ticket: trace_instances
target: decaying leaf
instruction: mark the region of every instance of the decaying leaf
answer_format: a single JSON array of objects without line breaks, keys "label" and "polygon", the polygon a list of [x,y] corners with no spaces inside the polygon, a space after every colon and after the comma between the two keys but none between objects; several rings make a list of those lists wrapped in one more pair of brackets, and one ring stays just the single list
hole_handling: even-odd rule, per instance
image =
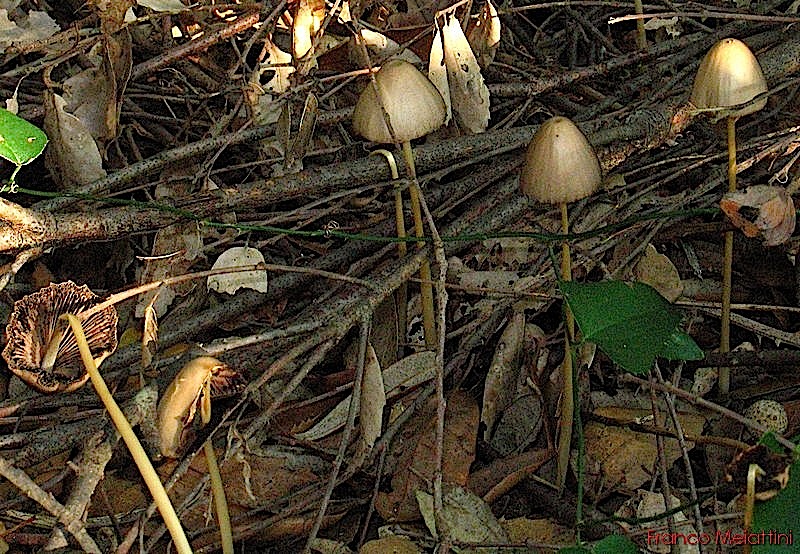
[{"label": "decaying leaf", "polygon": [[268,37],[265,41],[265,49],[268,55],[265,61],[260,67],[259,76],[261,72],[268,70],[274,71],[274,75],[270,81],[264,86],[265,90],[272,92],[276,94],[281,94],[289,89],[291,84],[289,78],[290,75],[296,71],[292,64],[292,58],[291,54],[284,52],[269,39]]},{"label": "decaying leaf", "polygon": [[[443,497],[442,519],[447,528],[448,536],[456,541],[479,544],[491,544],[504,543],[508,541],[507,535],[487,503],[471,492],[459,486],[451,486],[446,492]],[[433,536],[438,537],[433,507],[433,496],[419,489],[416,495],[420,510],[426,525]],[[462,548],[458,552],[467,553],[473,553],[494,554],[500,551],[496,548],[488,547]]]},{"label": "decaying leaf", "polygon": [[428,77],[437,89],[444,100],[447,115],[444,125],[448,124],[452,117],[452,104],[449,86],[448,82],[447,69],[444,58],[444,49],[441,31],[437,19],[434,22],[434,35],[429,56]]},{"label": "decaying leaf", "polygon": [[[383,371],[382,377],[387,400],[392,400],[412,388],[433,378],[435,365],[435,354],[429,351],[425,351],[404,358]],[[295,435],[298,440],[317,440],[329,435],[342,427],[345,423],[350,400],[350,394],[313,427],[302,433]]]},{"label": "decaying leaf", "polygon": [[[408,422],[401,438],[395,440],[392,446],[393,451],[400,453],[391,482],[392,492],[379,492],[376,502],[376,510],[388,521],[408,521],[419,518],[420,513],[416,497],[416,491],[427,491],[434,472],[434,465],[436,414],[435,403],[431,400],[423,412]],[[475,455],[475,444],[479,422],[478,405],[470,395],[463,391],[456,390],[447,396],[444,432],[442,477],[444,482],[459,485],[465,485]]]},{"label": "decaying leaf", "polygon": [[312,48],[314,39],[320,30],[322,22],[325,17],[325,4],[323,0],[299,0],[294,6],[292,33],[293,41],[293,52],[295,60],[299,60],[304,58],[309,55],[313,56]]},{"label": "decaying leaf", "polygon": [[157,314],[153,304],[158,296],[154,296],[149,304],[145,307],[143,329],[141,341],[142,363],[142,368],[148,368],[152,363],[154,357],[158,349],[158,329]]},{"label": "decaying leaf", "polygon": [[514,398],[521,371],[520,356],[525,334],[525,315],[522,311],[513,314],[506,326],[497,345],[485,382],[481,414],[481,421],[484,425],[484,440],[489,440],[493,434],[498,417],[510,404]]},{"label": "decaying leaf", "polygon": [[177,13],[188,9],[188,7],[182,4],[180,0],[137,0],[137,4],[157,12],[162,12]]},{"label": "decaying leaf", "polygon": [[9,19],[9,9],[0,9],[0,48],[5,49],[13,45],[20,46],[49,38],[61,30],[59,26],[45,11],[31,11],[24,15],[16,17],[13,21]]},{"label": "decaying leaf", "polygon": [[488,67],[494,59],[500,41],[501,31],[501,26],[499,17],[496,9],[491,0],[487,0],[479,12],[477,18],[471,18],[469,22],[466,34],[471,47],[476,56],[478,62],[482,68]]},{"label": "decaying leaf", "polygon": [[[374,62],[379,63],[393,57],[405,60],[416,65],[421,63],[420,58],[411,50],[407,48],[404,49],[395,41],[381,33],[364,28],[360,32],[362,42],[366,47]],[[349,54],[350,60],[356,66],[361,67],[364,63],[360,49],[355,43],[356,37],[351,38]]]},{"label": "decaying leaf", "polygon": [[367,348],[367,352],[362,384],[359,417],[359,422],[361,430],[360,441],[367,451],[371,449],[381,434],[383,419],[383,410],[386,404],[386,392],[380,365],[373,347],[370,343]]},{"label": "decaying leaf", "polygon": [[677,269],[667,256],[658,252],[653,244],[648,245],[643,255],[634,267],[634,274],[637,280],[650,285],[669,301],[674,302],[683,294],[683,286]]},{"label": "decaying leaf", "polygon": [[61,179],[61,188],[74,188],[107,176],[102,166],[102,159],[98,146],[86,126],[74,115],[66,111],[66,102],[64,98],[47,90],[44,102],[45,110],[44,129],[50,140],[50,146],[46,151],[46,161],[52,175]]},{"label": "decaying leaf", "polygon": [[[631,525],[623,521],[619,523],[622,528],[629,532],[644,531],[652,528],[656,522],[646,519],[656,517],[667,511],[664,494],[639,489],[634,496],[628,499],[614,514],[623,518],[632,518],[641,519],[647,522],[641,525]],[[662,543],[655,543],[648,545],[648,551],[663,554],[674,552],[681,554],[695,554],[700,552],[697,544],[679,544],[683,541],[676,541],[677,548],[673,549],[673,545]],[[671,516],[676,527],[682,529],[681,533],[686,533],[686,536],[697,536],[697,530],[682,512],[677,512]],[[674,496],[670,496],[670,508],[673,509],[682,504],[680,500]],[[663,524],[667,521],[665,519],[657,522]]]},{"label": "decaying leaf", "polygon": [[[605,492],[620,489],[635,489],[652,478],[649,462],[657,459],[656,440],[653,434],[634,431],[625,427],[608,425],[592,421],[585,426],[586,451],[587,455],[586,467],[591,469],[587,472],[587,492],[590,496],[601,490]],[[647,409],[631,409],[616,407],[607,407],[595,410],[595,415],[611,420],[617,421],[624,425],[637,422],[648,425],[652,412]],[[687,413],[679,413],[679,420],[685,434],[689,436],[701,436],[706,419],[700,415]],[[681,449],[676,439],[664,439],[664,450],[668,467],[681,456]],[[693,448],[694,443],[687,441],[688,447]],[[672,429],[671,423],[667,423],[667,428]]]},{"label": "decaying leaf", "polygon": [[[246,288],[266,293],[268,289],[268,276],[266,270],[256,270],[252,271],[243,271],[212,275],[207,278],[208,289],[233,295],[241,288]],[[265,262],[263,255],[257,249],[249,247],[232,247],[221,254],[217,259],[212,267],[213,270],[260,264]]]},{"label": "decaying leaf", "polygon": [[458,20],[454,15],[448,15],[442,31],[445,64],[447,68],[448,81],[453,111],[456,121],[462,129],[472,133],[480,133],[486,130],[490,116],[489,90],[485,83],[481,73],[480,67],[465,36]]},{"label": "decaying leaf", "polygon": [[777,186],[756,185],[747,188],[744,192],[732,192],[726,193],[720,203],[721,210],[730,218],[732,223],[748,237],[752,238],[760,236],[764,238],[764,246],[773,246],[784,243],[790,238],[794,231],[796,223],[796,212],[793,201],[787,192],[785,188]]}]

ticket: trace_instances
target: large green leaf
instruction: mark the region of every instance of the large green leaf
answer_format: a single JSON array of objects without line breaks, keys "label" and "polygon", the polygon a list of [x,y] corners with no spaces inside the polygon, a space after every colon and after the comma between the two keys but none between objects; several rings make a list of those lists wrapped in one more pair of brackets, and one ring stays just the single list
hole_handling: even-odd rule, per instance
[{"label": "large green leaf", "polygon": [[560,288],[586,340],[594,342],[617,364],[634,374],[644,374],[650,370],[657,356],[684,359],[695,359],[702,353],[691,338],[680,331],[681,314],[653,288],[646,284],[637,282],[631,284],[613,280],[594,283],[561,282]]},{"label": "large green leaf", "polygon": [[764,537],[753,548],[753,552],[762,553],[788,553],[800,550],[795,542],[797,538],[792,536],[792,532],[796,530],[798,519],[797,511],[800,504],[800,462],[794,462],[790,468],[789,481],[785,489],[781,490],[775,498],[762,502],[756,501],[754,508],[753,522],[751,532],[760,536],[761,531],[765,533]]},{"label": "large green leaf", "polygon": [[0,108],[0,156],[18,166],[11,179],[12,184],[14,177],[21,166],[29,163],[41,154],[48,140],[44,132],[36,126],[4,109]]}]

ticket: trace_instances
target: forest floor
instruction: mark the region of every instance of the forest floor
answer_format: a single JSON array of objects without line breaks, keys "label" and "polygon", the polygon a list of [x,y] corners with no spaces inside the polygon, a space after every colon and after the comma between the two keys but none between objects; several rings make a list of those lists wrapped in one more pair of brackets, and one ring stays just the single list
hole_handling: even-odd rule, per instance
[{"label": "forest floor", "polygon": [[[792,194],[800,187],[800,40],[798,3],[785,0],[708,4],[659,2],[643,5],[646,44],[640,43],[633,3],[604,0],[507,4],[316,0],[229,3],[127,0],[16,1],[0,3],[0,92],[9,110],[44,130],[48,140],[42,156],[18,154],[35,140],[3,114],[0,131],[4,163],[0,219],[0,315],[8,324],[0,391],[0,545],[12,551],[168,552],[176,549],[125,443],[119,440],[81,360],[74,336],[58,318],[69,311],[81,318],[103,376],[157,470],[195,553],[220,551],[223,543],[209,483],[209,450],[218,458],[236,552],[552,552],[572,546],[579,552],[738,552],[747,540],[763,552],[800,551],[791,543],[800,489],[790,439],[800,433],[800,287]],[[561,209],[520,193],[526,146],[551,116],[570,117],[591,142],[603,173],[594,193]],[[769,90],[732,123],[688,103],[699,65],[708,50],[726,36],[743,40],[758,59]],[[403,93],[387,153],[358,136],[350,119],[360,94],[377,90],[368,76],[392,55],[410,60],[438,85],[435,100],[416,105],[416,93]],[[733,238],[730,346],[721,345],[724,244],[728,232]],[[450,124],[405,137],[405,126],[443,99],[452,114]],[[415,194],[420,191],[424,242],[398,238],[396,199],[409,237],[415,235]],[[726,129],[735,133],[739,193],[730,194]],[[564,240],[570,247],[572,287],[559,260]],[[417,181],[403,155],[401,142],[411,141]],[[747,492],[748,469],[759,466],[754,499]],[[729,391],[717,377],[730,373]]]}]

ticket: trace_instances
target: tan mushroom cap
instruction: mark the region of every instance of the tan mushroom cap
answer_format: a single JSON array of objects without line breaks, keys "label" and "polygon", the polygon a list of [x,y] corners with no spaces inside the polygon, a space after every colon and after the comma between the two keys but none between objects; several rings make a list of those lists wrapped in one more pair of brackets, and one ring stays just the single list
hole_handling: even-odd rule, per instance
[{"label": "tan mushroom cap", "polygon": [[[703,59],[697,73],[691,95],[690,101],[699,108],[721,108],[735,106],[749,101],[768,90],[767,84],[758,61],[746,44],[736,38],[725,38],[714,45]],[[764,108],[766,104],[766,97],[757,102],[727,115],[739,117],[753,113]]]},{"label": "tan mushroom cap", "polygon": [[59,316],[70,313],[80,317],[92,355],[98,364],[115,350],[117,343],[117,313],[112,305],[82,320],[80,314],[99,303],[100,298],[85,285],[79,286],[70,281],[50,285],[17,301],[6,328],[7,343],[2,355],[11,371],[33,388],[42,392],[71,392],[82,386],[90,378],[82,362],[74,334],[69,330],[63,335],[52,367],[44,367],[45,353],[57,329],[64,329],[65,322],[59,322]]},{"label": "tan mushroom cap", "polygon": [[185,445],[187,431],[194,418],[199,403],[204,400],[210,410],[210,398],[202,399],[202,395],[206,384],[210,384],[210,396],[215,397],[233,394],[244,388],[244,381],[239,373],[215,358],[207,356],[201,356],[191,360],[183,366],[159,400],[157,411],[157,425],[159,436],[159,449],[164,457],[177,457]]},{"label": "tan mushroom cap", "polygon": [[375,75],[377,87],[380,92],[381,99],[395,134],[395,140],[390,134],[374,87],[370,83],[363,91],[355,107],[353,115],[353,127],[358,134],[373,142],[380,143],[406,142],[426,135],[442,126],[446,118],[446,107],[440,94],[430,80],[407,61],[395,59],[385,63]]},{"label": "tan mushroom cap", "polygon": [[597,157],[592,147],[584,135],[572,121],[565,117],[558,116],[545,121],[537,131],[528,147],[520,176],[520,189],[526,195],[540,202],[554,204],[571,202],[591,195],[601,184],[601,168]]}]

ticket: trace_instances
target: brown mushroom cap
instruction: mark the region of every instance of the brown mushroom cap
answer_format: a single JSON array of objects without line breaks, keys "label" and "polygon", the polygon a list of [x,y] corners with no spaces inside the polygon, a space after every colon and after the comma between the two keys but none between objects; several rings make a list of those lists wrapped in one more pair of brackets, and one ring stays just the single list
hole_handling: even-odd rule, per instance
[{"label": "brown mushroom cap", "polygon": [[[758,95],[767,92],[767,84],[758,61],[746,44],[734,38],[726,38],[714,44],[702,61],[695,79],[690,100],[697,108],[724,108],[748,102]],[[753,104],[728,114],[737,117],[747,115],[763,109],[766,104],[766,97]]]},{"label": "brown mushroom cap", "polygon": [[520,177],[520,188],[523,193],[537,201],[553,204],[570,202],[590,196],[601,184],[601,171],[598,159],[592,147],[584,135],[572,121],[565,117],[557,116],[548,120],[537,130],[528,147]]},{"label": "brown mushroom cap", "polygon": [[[2,355],[11,371],[33,388],[42,392],[71,392],[82,386],[90,378],[82,362],[74,334],[69,329],[65,332],[59,344],[53,367],[44,367],[44,359],[50,342],[58,329],[64,329],[65,322],[58,320],[61,315],[70,313],[80,317],[81,313],[99,303],[100,299],[86,285],[80,286],[71,281],[50,285],[17,301],[6,328],[7,343]],[[118,314],[112,305],[89,316],[82,323],[92,355],[98,364],[115,350],[117,344],[116,331]]]},{"label": "brown mushroom cap", "polygon": [[378,97],[372,84],[368,84],[362,93],[355,107],[353,115],[353,127],[358,134],[375,143],[393,143],[395,138],[400,144],[426,135],[443,125],[446,118],[446,109],[443,99],[434,85],[410,63],[404,60],[394,59],[384,64],[374,76],[383,106],[387,113],[395,134],[394,140],[387,127]]}]

